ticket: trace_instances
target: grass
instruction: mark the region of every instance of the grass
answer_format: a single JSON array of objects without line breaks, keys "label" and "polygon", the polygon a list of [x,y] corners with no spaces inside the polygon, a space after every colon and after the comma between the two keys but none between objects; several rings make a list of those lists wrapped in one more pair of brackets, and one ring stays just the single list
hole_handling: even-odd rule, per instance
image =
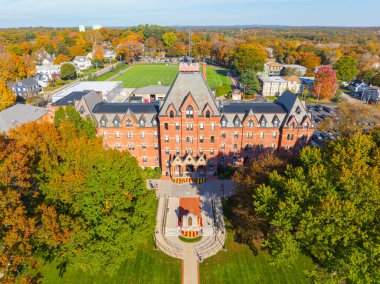
[{"label": "grass", "polygon": [[199,242],[202,238],[202,236],[201,236],[194,238],[186,238],[182,236],[178,236],[179,239],[184,242],[189,243],[194,243]]},{"label": "grass", "polygon": [[125,88],[137,88],[152,85],[158,85],[159,80],[163,86],[170,86],[174,80],[175,77],[178,71],[178,65],[152,64],[147,65],[135,65],[129,70],[123,74],[113,79],[113,81],[123,81]]},{"label": "grass", "polygon": [[279,96],[266,96],[263,98],[267,99],[267,100],[272,102],[279,98]]},{"label": "grass", "polygon": [[312,269],[313,265],[312,260],[304,256],[300,257],[298,261],[294,265],[288,266],[285,265],[279,266],[271,264],[268,253],[264,251],[259,251],[257,255],[246,245],[235,242],[230,231],[226,241],[226,251],[221,251],[216,255],[204,261],[200,266],[200,271],[201,283],[216,283],[220,284],[235,283],[243,284],[258,283],[311,283],[304,275],[304,270],[309,268]]},{"label": "grass", "polygon": [[218,86],[223,85],[231,85],[231,81],[229,77],[227,75],[227,70],[210,65],[207,65],[207,69],[206,76],[207,82],[211,90],[215,90]]},{"label": "grass", "polygon": [[155,284],[180,283],[181,275],[181,261],[168,256],[159,251],[154,250],[153,241],[151,241],[140,248],[135,259],[129,259],[124,262],[117,273],[114,276],[110,277],[102,275],[91,276],[81,271],[71,272],[66,272],[61,279],[58,271],[55,267],[55,264],[47,264],[40,267],[39,271],[43,276],[42,283],[53,284],[70,284],[74,283],[87,284],[121,284],[150,283]]},{"label": "grass", "polygon": [[130,66],[126,64],[121,68],[115,68],[114,70],[107,73],[102,76],[99,77],[95,80],[100,81],[105,81],[109,78],[113,76],[123,70],[128,69],[126,68],[130,67]]}]

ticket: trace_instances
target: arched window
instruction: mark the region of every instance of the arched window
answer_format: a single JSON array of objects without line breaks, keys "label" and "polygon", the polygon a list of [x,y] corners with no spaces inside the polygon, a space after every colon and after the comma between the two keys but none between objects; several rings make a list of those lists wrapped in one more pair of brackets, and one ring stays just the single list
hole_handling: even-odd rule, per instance
[{"label": "arched window", "polygon": [[260,127],[266,127],[266,126],[267,121],[264,116],[262,116],[260,120]]},{"label": "arched window", "polygon": [[210,118],[211,114],[209,110],[207,110],[206,113],[206,118]]},{"label": "arched window", "polygon": [[221,122],[221,127],[223,127],[223,128],[227,127],[227,121],[224,117]]},{"label": "arched window", "polygon": [[277,115],[276,115],[273,120],[272,123],[273,123],[273,127],[279,127],[280,120],[278,119]]},{"label": "arched window", "polygon": [[118,118],[115,118],[113,122],[114,127],[120,127],[120,120],[119,122]]},{"label": "arched window", "polygon": [[145,127],[145,122],[142,118],[139,122],[139,126],[141,127]]},{"label": "arched window", "polygon": [[249,120],[247,124],[247,127],[253,127],[254,125],[254,124],[253,120]]},{"label": "arched window", "polygon": [[294,129],[295,125],[295,123],[293,121],[290,126],[291,129]]},{"label": "arched window", "polygon": [[170,116],[169,114],[170,118],[174,118],[174,112],[172,111],[170,111]]},{"label": "arched window", "polygon": [[192,106],[190,104],[186,109],[186,118],[193,118],[194,114],[194,110]]},{"label": "arched window", "polygon": [[132,125],[132,121],[128,119],[126,122],[126,126],[128,127],[131,127]]},{"label": "arched window", "polygon": [[214,140],[214,136],[211,136],[210,141],[212,143],[214,143],[215,139]]}]

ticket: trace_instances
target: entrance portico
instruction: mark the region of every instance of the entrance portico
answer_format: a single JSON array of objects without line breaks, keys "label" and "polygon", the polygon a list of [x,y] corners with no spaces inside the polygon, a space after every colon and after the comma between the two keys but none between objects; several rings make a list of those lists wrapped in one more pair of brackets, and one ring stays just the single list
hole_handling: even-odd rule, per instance
[{"label": "entrance portico", "polygon": [[195,157],[189,153],[183,157],[177,156],[173,156],[170,162],[170,175],[173,179],[173,177],[206,177],[206,168],[207,162],[206,157],[204,154],[200,156]]}]

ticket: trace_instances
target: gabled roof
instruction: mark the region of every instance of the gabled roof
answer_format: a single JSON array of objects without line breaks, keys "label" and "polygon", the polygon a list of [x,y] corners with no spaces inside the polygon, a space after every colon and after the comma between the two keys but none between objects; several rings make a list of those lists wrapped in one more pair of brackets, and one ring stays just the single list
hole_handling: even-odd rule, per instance
[{"label": "gabled roof", "polygon": [[171,103],[178,112],[184,100],[190,92],[200,111],[202,111],[207,103],[209,104],[211,108],[215,115],[219,115],[219,111],[212,94],[210,90],[202,76],[200,72],[190,73],[185,73],[179,72],[167,95],[160,110],[160,115],[165,116],[168,107]]},{"label": "gabled roof", "polygon": [[[80,101],[82,97],[83,97],[92,91],[86,90],[88,91],[83,91],[73,92],[67,96],[60,99],[52,104],[54,106],[62,106],[75,105],[75,101]],[[98,95],[94,92],[98,97],[100,96]]]},{"label": "gabled roof", "polygon": [[16,84],[20,84],[20,82],[23,86],[27,87],[36,86],[34,85],[39,85],[39,84],[34,78],[30,77],[28,78],[26,78],[15,83],[7,83],[8,87],[13,88]]},{"label": "gabled roof", "polygon": [[287,90],[276,100],[276,103],[282,105],[288,113],[289,112],[290,112],[294,105],[297,99],[297,96],[291,92]]},{"label": "gabled roof", "polygon": [[170,88],[169,86],[165,86],[157,85],[155,86],[148,86],[140,88],[135,89],[133,92],[133,94],[138,94],[136,95],[143,94],[167,94]]},{"label": "gabled roof", "polygon": [[10,107],[0,112],[0,132],[4,132],[9,130],[19,125],[30,122],[35,121],[41,118],[47,114],[46,109],[26,104],[17,104]]}]

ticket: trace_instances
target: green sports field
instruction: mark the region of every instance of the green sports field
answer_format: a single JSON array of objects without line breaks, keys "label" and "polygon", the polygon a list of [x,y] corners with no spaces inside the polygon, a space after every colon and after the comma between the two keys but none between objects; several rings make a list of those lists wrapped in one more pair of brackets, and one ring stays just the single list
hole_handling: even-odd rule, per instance
[{"label": "green sports field", "polygon": [[[113,81],[122,81],[125,88],[138,88],[146,86],[154,85],[158,85],[160,81],[162,86],[170,86],[174,80],[176,75],[178,72],[178,65],[154,64],[142,64],[140,65],[136,65],[134,66],[123,74],[113,79]],[[207,82],[211,89],[215,90],[217,86],[225,84],[231,84],[230,80],[227,76],[227,70],[217,68],[213,66],[207,65]]]},{"label": "green sports field", "polygon": [[113,81],[123,81],[125,88],[138,88],[153,85],[158,85],[160,81],[162,86],[170,86],[172,83],[178,71],[178,65],[155,64],[157,65],[136,65],[134,66],[123,74],[113,79]]}]

